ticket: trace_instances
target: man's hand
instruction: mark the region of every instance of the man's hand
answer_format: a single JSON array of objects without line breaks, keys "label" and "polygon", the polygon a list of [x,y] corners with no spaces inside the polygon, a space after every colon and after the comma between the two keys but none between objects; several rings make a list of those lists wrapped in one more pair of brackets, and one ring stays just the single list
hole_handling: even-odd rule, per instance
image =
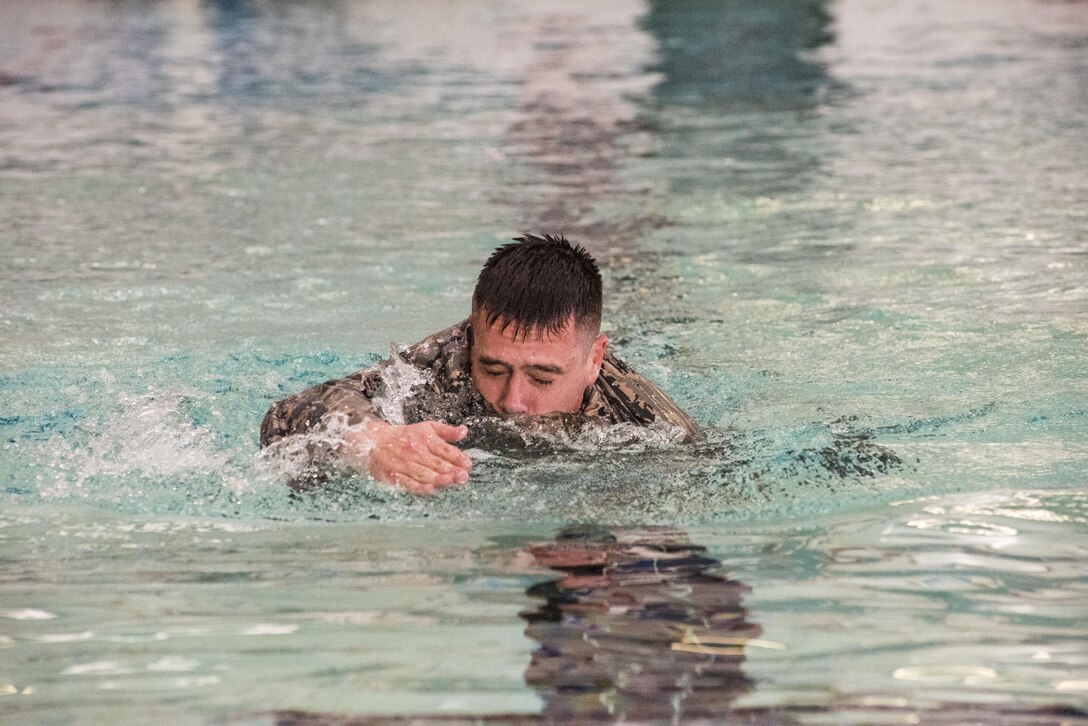
[{"label": "man's hand", "polygon": [[409,425],[395,425],[373,419],[363,430],[350,433],[345,437],[345,446],[341,453],[349,464],[366,471],[375,479],[397,485],[415,494],[432,494],[437,487],[466,483],[472,460],[452,444],[468,435],[466,426],[452,426],[433,421]]}]

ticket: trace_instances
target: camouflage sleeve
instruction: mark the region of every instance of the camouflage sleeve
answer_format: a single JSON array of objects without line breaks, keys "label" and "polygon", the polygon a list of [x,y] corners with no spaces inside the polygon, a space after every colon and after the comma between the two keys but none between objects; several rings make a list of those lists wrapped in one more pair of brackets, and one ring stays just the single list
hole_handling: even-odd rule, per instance
[{"label": "camouflage sleeve", "polygon": [[603,364],[595,387],[600,394],[602,405],[614,423],[629,422],[644,426],[660,421],[665,421],[684,430],[687,443],[700,440],[706,437],[700,426],[682,409],[657,386],[614,355],[608,353]]},{"label": "camouflage sleeve", "polygon": [[366,418],[375,415],[372,399],[380,384],[381,367],[376,366],[352,374],[342,379],[331,380],[290,396],[273,404],[264,418],[260,432],[260,446],[265,447],[285,437],[317,430],[326,424],[329,415],[335,413],[345,416],[347,425],[358,424]]},{"label": "camouflage sleeve", "polygon": [[[260,446],[265,447],[289,436],[317,431],[327,425],[332,414],[343,416],[347,425],[355,425],[370,417],[382,418],[373,401],[385,390],[386,377],[392,358],[339,379],[331,380],[290,396],[272,405],[262,423],[260,433]],[[432,335],[395,354],[416,368],[442,370],[440,364],[463,346],[465,322],[463,322]]]}]

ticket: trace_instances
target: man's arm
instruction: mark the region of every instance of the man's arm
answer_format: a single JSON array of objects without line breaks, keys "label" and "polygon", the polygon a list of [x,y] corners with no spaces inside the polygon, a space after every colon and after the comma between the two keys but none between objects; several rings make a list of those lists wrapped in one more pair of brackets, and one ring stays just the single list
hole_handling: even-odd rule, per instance
[{"label": "man's arm", "polygon": [[376,366],[356,373],[341,379],[328,381],[292,395],[272,405],[263,420],[260,431],[260,444],[263,449],[287,437],[323,431],[329,427],[331,416],[340,415],[347,426],[355,426],[370,418],[377,418],[377,413],[371,400],[380,378],[380,371]]},{"label": "man's arm", "polygon": [[409,425],[394,425],[383,420],[372,400],[380,389],[385,363],[340,379],[320,384],[273,404],[262,422],[260,439],[262,447],[296,442],[303,443],[310,466],[328,464],[345,466],[387,483],[392,483],[418,494],[431,494],[436,487],[466,482],[472,461],[452,444],[466,436],[467,429],[430,421]]}]

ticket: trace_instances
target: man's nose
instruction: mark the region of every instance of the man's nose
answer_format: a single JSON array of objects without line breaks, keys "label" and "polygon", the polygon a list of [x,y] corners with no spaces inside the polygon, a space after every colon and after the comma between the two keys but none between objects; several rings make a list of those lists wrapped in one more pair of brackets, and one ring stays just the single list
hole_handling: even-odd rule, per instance
[{"label": "man's nose", "polygon": [[506,413],[517,414],[523,414],[528,412],[528,406],[523,383],[511,377],[507,385],[502,401],[502,406]]}]

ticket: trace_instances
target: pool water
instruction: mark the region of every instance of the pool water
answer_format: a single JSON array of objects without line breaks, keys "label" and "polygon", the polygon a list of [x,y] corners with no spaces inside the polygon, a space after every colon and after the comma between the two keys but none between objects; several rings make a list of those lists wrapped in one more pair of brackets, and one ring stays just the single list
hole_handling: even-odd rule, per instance
[{"label": "pool water", "polygon": [[[523,723],[578,721],[829,723],[1088,723],[1088,35],[1088,3],[1034,0],[729,2],[292,2],[166,0],[153,4],[53,0],[0,4],[0,539],[0,721],[7,723],[371,723],[412,714],[428,721]],[[476,447],[470,484],[421,500],[356,477],[299,495],[283,463],[257,453],[257,426],[272,400],[365,366],[465,316],[476,273],[491,249],[523,231],[562,232],[593,250],[605,271],[605,328],[617,353],[659,384],[709,430],[707,442],[679,447],[656,435],[558,441],[552,453]]]}]

